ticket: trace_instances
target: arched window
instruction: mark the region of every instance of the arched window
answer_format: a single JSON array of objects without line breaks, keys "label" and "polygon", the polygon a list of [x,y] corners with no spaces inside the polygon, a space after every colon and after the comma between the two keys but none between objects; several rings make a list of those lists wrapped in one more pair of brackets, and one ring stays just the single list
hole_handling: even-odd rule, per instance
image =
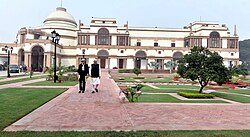
[{"label": "arched window", "polygon": [[220,36],[218,32],[212,32],[210,35],[211,44],[211,48],[219,48],[220,46]]},{"label": "arched window", "polygon": [[98,32],[98,45],[109,45],[109,31],[107,29],[103,28],[101,28]]}]

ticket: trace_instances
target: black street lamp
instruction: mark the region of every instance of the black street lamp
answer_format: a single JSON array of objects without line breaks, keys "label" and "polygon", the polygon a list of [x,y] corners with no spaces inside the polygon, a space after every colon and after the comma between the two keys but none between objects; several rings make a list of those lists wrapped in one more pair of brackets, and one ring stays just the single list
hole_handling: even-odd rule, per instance
[{"label": "black street lamp", "polygon": [[56,44],[59,44],[60,36],[55,30],[51,32],[52,36],[52,40],[55,44],[54,57],[54,82],[55,84],[57,79],[56,70]]},{"label": "black street lamp", "polygon": [[7,54],[8,52],[8,61],[7,66],[8,64],[7,68],[8,67],[7,72],[7,76],[9,79],[10,75],[10,67],[9,69],[10,61],[10,54],[12,54],[13,48],[14,47],[11,47],[5,46],[5,50]]}]

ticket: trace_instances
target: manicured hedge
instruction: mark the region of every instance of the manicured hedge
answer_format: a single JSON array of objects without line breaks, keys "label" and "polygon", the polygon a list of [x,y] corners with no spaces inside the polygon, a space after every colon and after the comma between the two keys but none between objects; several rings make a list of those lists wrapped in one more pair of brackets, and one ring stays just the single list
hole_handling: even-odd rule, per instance
[{"label": "manicured hedge", "polygon": [[188,98],[202,99],[205,98],[214,98],[215,96],[216,95],[210,94],[197,93],[191,92],[192,93],[188,92],[178,92],[177,91],[178,95]]},{"label": "manicured hedge", "polygon": [[138,77],[133,77],[133,79],[145,79],[145,77],[143,76],[136,76]]},{"label": "manicured hedge", "polygon": [[126,69],[122,69],[117,71],[120,73],[132,73],[132,70]]}]

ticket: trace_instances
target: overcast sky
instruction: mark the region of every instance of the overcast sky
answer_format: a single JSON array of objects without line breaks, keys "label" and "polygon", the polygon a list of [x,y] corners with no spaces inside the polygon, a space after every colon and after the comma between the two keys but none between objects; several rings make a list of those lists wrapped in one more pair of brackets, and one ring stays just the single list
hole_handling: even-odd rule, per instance
[{"label": "overcast sky", "polygon": [[[92,17],[102,17],[117,18],[118,26],[123,26],[128,20],[130,26],[145,27],[155,27],[176,28],[180,28],[194,21],[199,21],[200,19],[203,21],[217,21],[221,24],[226,24],[233,34],[234,23],[237,25],[238,33],[241,40],[250,39],[250,0],[63,0],[63,5],[71,15],[73,15],[76,21],[82,20],[83,24],[89,24]],[[33,27],[42,25],[45,18],[52,12],[61,5],[61,0],[0,0],[0,43],[10,42],[12,43],[15,39],[18,30],[23,27]]]}]

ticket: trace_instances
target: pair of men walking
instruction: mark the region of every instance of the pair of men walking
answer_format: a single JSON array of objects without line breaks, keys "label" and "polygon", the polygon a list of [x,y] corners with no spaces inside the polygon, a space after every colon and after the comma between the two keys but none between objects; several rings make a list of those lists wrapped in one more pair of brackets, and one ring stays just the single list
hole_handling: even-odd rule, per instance
[{"label": "pair of men walking", "polygon": [[98,87],[100,83],[101,71],[99,64],[97,64],[97,60],[95,58],[93,65],[92,63],[90,67],[90,71],[89,72],[89,67],[84,58],[83,60],[82,58],[81,63],[78,68],[78,73],[80,77],[79,80],[79,93],[83,93],[85,92],[86,84],[86,79],[87,81],[86,77],[89,76],[91,77],[92,91],[92,93],[98,92]]}]

